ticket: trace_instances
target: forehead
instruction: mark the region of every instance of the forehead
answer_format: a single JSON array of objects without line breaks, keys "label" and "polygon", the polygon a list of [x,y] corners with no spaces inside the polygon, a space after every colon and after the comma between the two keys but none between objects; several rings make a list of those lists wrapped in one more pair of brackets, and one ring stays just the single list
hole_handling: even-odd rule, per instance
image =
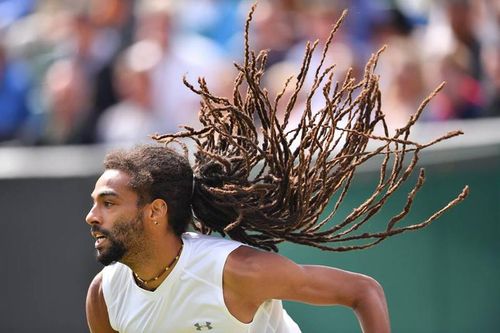
[{"label": "forehead", "polygon": [[96,198],[106,194],[110,194],[121,197],[137,197],[136,193],[130,188],[129,184],[130,180],[130,176],[123,172],[118,170],[111,169],[105,171],[99,178],[96,182],[92,197]]}]

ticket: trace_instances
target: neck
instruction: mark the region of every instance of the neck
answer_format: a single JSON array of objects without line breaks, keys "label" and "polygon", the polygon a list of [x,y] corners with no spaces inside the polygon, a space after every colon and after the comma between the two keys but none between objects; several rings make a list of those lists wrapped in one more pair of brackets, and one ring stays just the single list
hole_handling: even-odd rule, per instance
[{"label": "neck", "polygon": [[172,235],[169,237],[157,241],[151,240],[149,249],[147,250],[148,255],[142,256],[141,260],[135,260],[132,262],[124,263],[131,268],[134,274],[137,284],[142,288],[150,290],[154,290],[165,280],[177,263],[176,257],[181,255],[182,243],[180,237]]}]

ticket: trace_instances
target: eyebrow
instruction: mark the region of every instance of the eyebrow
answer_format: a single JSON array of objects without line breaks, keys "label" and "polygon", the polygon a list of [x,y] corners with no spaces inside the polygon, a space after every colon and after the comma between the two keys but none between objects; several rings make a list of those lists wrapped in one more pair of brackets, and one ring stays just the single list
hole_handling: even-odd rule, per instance
[{"label": "eyebrow", "polygon": [[[110,190],[106,190],[97,194],[97,199],[109,196],[118,197],[120,196],[115,192]],[[91,196],[92,198],[92,195]]]}]

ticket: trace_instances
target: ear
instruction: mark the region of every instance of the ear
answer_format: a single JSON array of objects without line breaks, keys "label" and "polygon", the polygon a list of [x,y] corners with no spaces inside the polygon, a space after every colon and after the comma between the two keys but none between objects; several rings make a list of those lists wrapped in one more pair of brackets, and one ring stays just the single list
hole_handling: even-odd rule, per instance
[{"label": "ear", "polygon": [[150,204],[150,219],[157,222],[160,222],[164,220],[167,221],[167,217],[168,209],[167,203],[164,200],[160,199],[154,199]]}]

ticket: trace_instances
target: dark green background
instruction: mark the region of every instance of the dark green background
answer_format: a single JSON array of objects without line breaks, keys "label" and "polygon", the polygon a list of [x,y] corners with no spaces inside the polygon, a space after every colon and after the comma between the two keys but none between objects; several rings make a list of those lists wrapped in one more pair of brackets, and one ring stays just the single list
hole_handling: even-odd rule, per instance
[{"label": "dark green background", "polygon": [[[327,253],[301,246],[287,244],[281,247],[281,252],[301,263],[325,264],[370,275],[378,280],[384,288],[388,302],[393,332],[420,333],[445,333],[498,332],[500,324],[500,167],[498,158],[451,162],[427,166],[427,181],[417,198],[409,216],[403,223],[420,222],[454,197],[466,183],[470,186],[470,195],[466,201],[453,208],[427,228],[393,237],[370,249],[346,253]],[[304,332],[361,332],[351,309],[338,307],[334,308],[328,307],[319,308],[290,302],[285,305],[290,314],[297,320]],[[348,209],[366,197],[377,174],[371,172],[363,174],[353,186],[351,194],[344,203],[344,208]],[[402,207],[406,194],[401,190],[390,205],[392,209],[385,210],[371,221],[372,224],[382,224]]]}]

